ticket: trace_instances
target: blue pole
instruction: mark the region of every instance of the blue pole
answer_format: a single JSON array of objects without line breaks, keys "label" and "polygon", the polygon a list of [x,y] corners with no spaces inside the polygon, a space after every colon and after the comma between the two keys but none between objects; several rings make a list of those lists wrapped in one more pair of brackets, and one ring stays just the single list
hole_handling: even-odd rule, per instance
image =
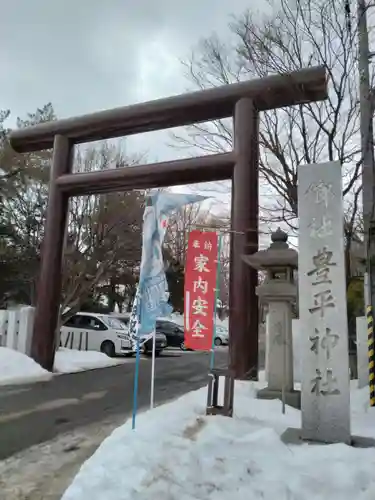
[{"label": "blue pole", "polygon": [[215,295],[214,314],[214,331],[212,339],[211,353],[210,362],[210,370],[214,369],[215,355],[215,342],[217,322],[217,303],[219,295],[220,273],[221,269],[220,268],[220,257],[221,251],[222,237],[219,233],[218,242],[218,249],[217,262],[216,285]]}]

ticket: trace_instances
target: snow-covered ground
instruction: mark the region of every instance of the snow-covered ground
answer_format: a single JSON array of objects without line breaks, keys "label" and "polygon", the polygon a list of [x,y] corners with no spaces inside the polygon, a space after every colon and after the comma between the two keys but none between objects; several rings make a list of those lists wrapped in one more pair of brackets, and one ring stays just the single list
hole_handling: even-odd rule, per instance
[{"label": "snow-covered ground", "polygon": [[[0,385],[19,384],[50,380],[54,375],[45,370],[31,358],[17,351],[4,347],[0,347]],[[116,358],[110,358],[103,353],[92,351],[81,351],[61,348],[56,352],[54,371],[56,373],[73,373],[86,370],[113,366],[131,361],[131,359],[122,357]]]},{"label": "snow-covered ground", "polygon": [[87,425],[57,436],[52,440],[32,447],[22,451],[4,460],[0,460],[0,500],[59,500],[85,460],[92,455],[101,442],[117,427],[122,423],[123,419],[117,415],[111,415],[106,420]]},{"label": "snow-covered ground", "polygon": [[[102,444],[93,456],[84,464],[61,500],[131,500],[258,500],[319,500],[336,498],[342,500],[373,500],[375,496],[375,449],[359,449],[340,444],[332,445],[285,445],[279,437],[289,427],[299,427],[301,423],[301,412],[288,407],[285,416],[281,412],[281,402],[254,399],[255,389],[265,385],[261,383],[236,382],[234,418],[205,417],[206,388],[190,393],[175,401],[139,415],[136,431],[132,431],[130,420],[117,429]],[[368,408],[368,391],[352,390],[352,430],[354,435],[375,437],[375,410]]]}]

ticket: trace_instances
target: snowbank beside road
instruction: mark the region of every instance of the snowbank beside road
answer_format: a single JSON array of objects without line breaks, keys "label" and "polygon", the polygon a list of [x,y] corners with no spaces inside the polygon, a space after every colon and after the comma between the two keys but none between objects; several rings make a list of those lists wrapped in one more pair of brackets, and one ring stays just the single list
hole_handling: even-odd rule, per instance
[{"label": "snowbank beside road", "polygon": [[[53,377],[53,374],[45,370],[31,358],[15,350],[3,347],[0,347],[0,386],[16,384],[24,384],[49,380]],[[80,351],[61,348],[56,352],[55,359],[54,372],[59,374],[72,373],[93,369],[111,367],[131,361],[131,358],[110,358],[101,352],[89,351]]]},{"label": "snowbank beside road", "polygon": [[55,356],[54,371],[58,373],[74,373],[87,370],[115,366],[124,363],[130,359],[126,358],[111,358],[101,352],[93,351],[82,351],[63,348],[59,348]]},{"label": "snowbank beside road", "polygon": [[49,380],[51,379],[52,374],[45,370],[31,358],[17,351],[4,347],[0,347],[0,385],[17,384]]},{"label": "snowbank beside road", "polygon": [[[183,500],[275,500],[312,500],[338,498],[342,500],[369,500],[375,498],[375,450],[354,448],[343,445],[285,445],[279,437],[289,427],[299,427],[301,423],[300,412],[291,408],[282,416],[280,401],[254,400],[256,384],[236,382],[234,418],[205,417],[206,388],[190,393],[175,401],[139,415],[136,431],[132,431],[130,421],[116,430],[102,444],[97,451],[82,467],[72,484],[65,493],[62,500],[152,500],[168,498]],[[367,406],[368,393],[353,391],[353,434],[375,437],[375,411]]]}]

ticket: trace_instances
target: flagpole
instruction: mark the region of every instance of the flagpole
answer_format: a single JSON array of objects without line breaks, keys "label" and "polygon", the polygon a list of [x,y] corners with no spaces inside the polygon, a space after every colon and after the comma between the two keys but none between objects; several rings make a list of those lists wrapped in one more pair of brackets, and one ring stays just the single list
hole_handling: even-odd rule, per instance
[{"label": "flagpole", "polygon": [[154,395],[155,375],[155,367],[156,347],[156,329],[154,329],[152,339],[153,339],[152,346],[152,359],[151,376],[151,380],[150,401],[150,409],[153,409],[154,405]]},{"label": "flagpole", "polygon": [[140,341],[138,333],[138,326],[137,329],[137,339],[136,356],[135,371],[134,376],[133,397],[133,403],[132,424],[132,428],[134,431],[136,422],[137,407],[138,385],[139,374],[140,354]]},{"label": "flagpole", "polygon": [[215,342],[217,322],[217,303],[219,295],[220,271],[221,271],[220,266],[220,257],[221,251],[222,237],[219,233],[218,238],[218,244],[217,265],[216,284],[215,293],[214,316],[214,330],[212,340],[211,354],[210,361],[210,370],[214,369],[215,357]]}]

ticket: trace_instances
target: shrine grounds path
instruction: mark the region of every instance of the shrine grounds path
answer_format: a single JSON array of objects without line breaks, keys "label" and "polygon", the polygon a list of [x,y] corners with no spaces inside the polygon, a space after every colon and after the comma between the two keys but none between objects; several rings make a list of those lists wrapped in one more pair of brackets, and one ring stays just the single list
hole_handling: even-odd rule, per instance
[{"label": "shrine grounds path", "polygon": [[[124,364],[113,367],[57,376],[50,381],[24,385],[0,387],[0,460],[33,446],[53,439],[62,434],[77,430],[108,419],[123,417],[124,421],[132,414],[134,359]],[[209,353],[203,353],[172,351],[166,351],[156,360],[155,381],[155,406],[173,399],[189,391],[197,389],[206,385],[209,365]],[[151,359],[143,359],[140,364],[138,401],[140,409],[147,409],[150,403],[150,381]],[[228,353],[226,348],[219,348],[216,354],[216,367],[226,367]]]}]

